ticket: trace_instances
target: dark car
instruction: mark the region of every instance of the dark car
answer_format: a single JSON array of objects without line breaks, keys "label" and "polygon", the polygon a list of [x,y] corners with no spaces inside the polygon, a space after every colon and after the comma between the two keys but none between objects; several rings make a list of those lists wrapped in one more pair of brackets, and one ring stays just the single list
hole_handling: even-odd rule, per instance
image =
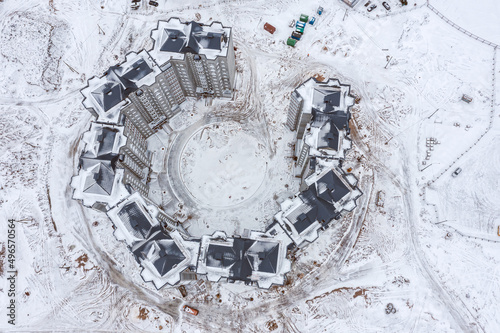
[{"label": "dark car", "polygon": [[150,0],[152,1],[149,1],[149,5],[156,7],[158,7],[159,3],[158,5],[158,2],[154,1]]},{"label": "dark car", "polygon": [[371,6],[367,9],[368,11],[369,12],[370,12],[376,8],[377,8],[377,5],[373,5]]},{"label": "dark car", "polygon": [[368,1],[367,4],[366,2],[364,6],[367,7],[369,7],[367,6],[371,4],[371,1]]},{"label": "dark car", "polygon": [[390,10],[391,9],[390,5],[386,2],[384,1],[382,4],[386,10]]},{"label": "dark car", "polygon": [[462,171],[462,170],[461,168],[457,168],[452,174],[453,177],[457,177]]}]

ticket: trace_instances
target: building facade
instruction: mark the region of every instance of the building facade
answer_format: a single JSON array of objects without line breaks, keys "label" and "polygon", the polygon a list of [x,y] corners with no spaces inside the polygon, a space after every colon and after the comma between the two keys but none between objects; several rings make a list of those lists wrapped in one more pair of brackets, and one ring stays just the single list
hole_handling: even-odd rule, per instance
[{"label": "building facade", "polygon": [[339,80],[331,79],[323,83],[313,78],[311,78],[294,90],[291,96],[287,117],[287,125],[290,130],[297,131],[297,141],[295,147],[295,176],[305,178],[313,172],[315,165],[311,165],[311,158],[323,158],[335,160],[343,160],[346,151],[351,148],[351,142],[348,136],[349,132],[350,109],[354,103],[354,99],[350,94],[350,85],[340,84]]},{"label": "building facade", "polygon": [[231,98],[233,93],[235,78],[235,56],[231,28],[225,27],[220,22],[214,22],[208,26],[196,22],[184,23],[177,18],[172,18],[167,21],[160,21],[157,28],[153,30],[151,35],[154,41],[154,47],[149,52],[161,69],[166,70],[171,66],[185,96],[196,97],[202,96]]},{"label": "building facade", "polygon": [[96,118],[88,131],[81,138],[85,145],[78,164],[79,173],[72,180],[73,198],[81,201],[86,206],[107,212],[121,234],[116,237],[125,240],[144,269],[143,276],[147,281],[153,281],[158,288],[167,283],[176,283],[186,267],[192,267],[191,259],[182,261],[182,267],[175,265],[166,270],[157,268],[158,263],[179,257],[181,252],[196,262],[197,243],[190,242],[184,243],[192,254],[187,255],[183,248],[181,235],[187,236],[187,232],[178,221],[149,200],[149,174],[151,170],[151,154],[148,150],[147,139],[168,124],[171,118],[180,112],[187,97],[232,97],[235,79],[235,59],[231,28],[225,27],[217,21],[208,26],[193,22],[185,23],[176,18],[172,18],[167,21],[161,21],[151,35],[154,41],[153,50],[129,53],[123,63],[111,67],[100,77],[93,77],[81,92],[84,97],[83,104]]},{"label": "building facade", "polygon": [[162,128],[170,119],[181,111],[181,105],[187,97],[219,97],[232,98],[235,80],[235,56],[232,38],[232,30],[217,21],[208,26],[193,22],[185,23],[176,18],[172,18],[167,21],[160,21],[157,28],[151,34],[155,44],[151,50],[128,54],[124,63],[110,67],[102,77],[94,77],[88,81],[88,86],[81,91],[85,98],[83,104],[101,123],[117,123],[122,115],[126,116],[146,138]]},{"label": "building facade", "polygon": [[292,92],[287,117],[287,127],[293,131],[297,131],[295,149],[295,176],[301,178],[302,184],[301,191],[292,198],[280,203],[281,209],[275,216],[275,220],[292,240],[296,246],[314,241],[318,236],[318,232],[326,228],[344,212],[351,212],[356,206],[356,201],[362,194],[357,185],[357,178],[352,174],[347,173],[341,169],[341,162],[352,145],[349,136],[350,109],[354,103],[354,99],[350,94],[350,87],[332,78],[323,83],[311,77]]},{"label": "building facade", "polygon": [[88,86],[81,91],[84,97],[83,105],[97,118],[96,122],[104,126],[120,128],[123,144],[115,154],[113,162],[101,163],[99,169],[101,174],[107,174],[107,170],[121,169],[121,182],[132,191],[136,191],[147,198],[149,190],[147,180],[151,159],[147,146],[146,140],[156,132],[168,124],[169,120],[181,111],[181,104],[189,97],[232,97],[235,77],[235,60],[231,29],[217,22],[207,26],[195,22],[185,23],[176,18],[172,18],[167,21],[161,21],[151,35],[154,40],[153,50],[129,53],[123,63],[111,67],[100,77],[93,77],[88,82]]}]

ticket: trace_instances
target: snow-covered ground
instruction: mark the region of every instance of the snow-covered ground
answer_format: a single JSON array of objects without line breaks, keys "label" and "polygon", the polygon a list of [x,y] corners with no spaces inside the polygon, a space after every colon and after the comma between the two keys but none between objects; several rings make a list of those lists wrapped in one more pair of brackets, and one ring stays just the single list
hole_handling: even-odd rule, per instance
[{"label": "snow-covered ground", "polygon": [[[131,10],[128,1],[6,0],[0,2],[0,56],[3,65],[0,85],[0,220],[16,219],[16,326],[7,323],[8,288],[7,223],[0,223],[0,302],[0,331],[38,331],[215,332],[381,332],[500,332],[498,312],[500,280],[498,251],[500,240],[499,181],[500,177],[498,52],[489,43],[500,44],[497,2],[493,1],[411,1],[404,7],[391,0],[389,12],[376,0],[377,8],[369,13],[362,1],[352,10],[340,1],[319,2],[283,1],[160,0],[157,9],[142,1],[139,10]],[[221,284],[204,281],[186,286],[189,295],[184,299],[176,288],[155,289],[140,278],[140,268],[125,245],[114,238],[112,225],[105,214],[86,209],[71,198],[70,180],[77,170],[81,134],[89,128],[90,114],[83,108],[79,91],[90,77],[101,74],[110,66],[122,61],[127,53],[153,46],[149,34],[158,21],[172,16],[209,23],[215,20],[233,28],[237,69],[236,95],[233,101],[189,101],[172,123],[176,138],[158,134],[156,162],[172,168],[159,173],[158,199],[172,213],[183,215],[195,235],[221,229],[236,235],[246,228],[263,230],[278,209],[278,203],[299,189],[291,174],[294,134],[284,127],[290,91],[313,75],[337,78],[362,99],[353,109],[352,131],[353,147],[344,163],[358,178],[362,195],[354,212],[333,224],[312,244],[292,253],[293,266],[285,286],[262,290],[238,284]],[[293,49],[284,43],[291,31],[287,24],[302,13],[313,15],[319,4],[325,8],[313,27],[308,25],[301,41]],[[229,173],[208,173],[216,159],[203,148],[212,149],[229,163],[239,163],[242,171],[232,189],[222,181]],[[199,203],[195,209],[168,205],[176,195],[182,199],[189,189]],[[179,311],[184,303],[200,310],[198,317]],[[213,195],[202,191],[208,178],[214,180]],[[168,184],[177,177],[178,170],[185,184],[170,188]],[[273,36],[262,29],[266,21],[278,28]],[[464,93],[473,98],[470,104],[460,100]],[[181,168],[171,165],[182,155]],[[397,311],[385,314],[389,302]],[[428,146],[428,138],[435,138],[439,143]],[[463,171],[454,178],[451,173],[460,167]]]}]

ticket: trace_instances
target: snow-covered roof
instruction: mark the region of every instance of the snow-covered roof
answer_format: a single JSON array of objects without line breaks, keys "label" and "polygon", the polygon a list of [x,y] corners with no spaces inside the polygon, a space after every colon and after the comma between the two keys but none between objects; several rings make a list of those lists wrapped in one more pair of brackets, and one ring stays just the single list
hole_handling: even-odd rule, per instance
[{"label": "snow-covered roof", "polygon": [[160,229],[160,224],[156,217],[157,213],[157,209],[155,205],[148,202],[137,192],[128,197],[106,213],[116,227],[115,235],[118,240],[124,240],[128,246],[132,246],[137,242],[147,239],[151,234]]},{"label": "snow-covered roof", "polygon": [[197,272],[199,274],[206,274],[208,279],[212,281],[217,281],[223,277],[232,280],[238,280],[248,282],[256,282],[260,288],[268,288],[273,284],[283,284],[284,280],[284,275],[290,270],[291,264],[286,258],[286,248],[289,242],[283,242],[281,239],[272,237],[263,233],[252,231],[247,238],[228,238],[224,232],[216,232],[212,236],[206,235],[202,237]]},{"label": "snow-covered roof", "polygon": [[199,242],[187,241],[182,238],[178,231],[171,232],[167,235],[163,231],[158,230],[148,239],[138,243],[132,248],[132,250],[137,260],[143,268],[141,275],[146,282],[152,281],[158,290],[166,284],[174,285],[181,280],[181,273],[188,268],[196,266],[196,264],[199,248]]},{"label": "snow-covered roof", "polygon": [[142,51],[138,54],[133,52],[126,55],[126,61],[119,65],[111,66],[102,77],[93,77],[88,82],[88,86],[81,91],[85,98],[83,103],[86,108],[93,109],[98,116],[99,122],[118,123],[120,119],[120,110],[129,103],[127,96],[143,85],[150,85],[154,82],[155,78],[161,71],[146,51]]},{"label": "snow-covered roof", "polygon": [[304,99],[303,110],[305,112],[312,112],[313,109],[325,113],[331,113],[340,111],[344,113],[349,113],[349,107],[354,104],[354,98],[349,95],[350,91],[350,85],[340,84],[339,80],[330,78],[327,82],[321,82],[313,78],[311,78],[295,89],[295,93],[302,97]]},{"label": "snow-covered roof", "polygon": [[116,164],[119,158],[119,149],[126,144],[126,138],[123,134],[123,127],[96,123],[92,123],[89,131],[83,134],[82,139],[85,145],[79,161],[80,168],[78,176],[73,177],[72,186],[75,190],[72,198],[83,200],[83,205],[91,207],[96,203],[105,203],[109,209],[124,197],[129,195],[128,191],[121,182],[123,175],[123,170],[116,169]]},{"label": "snow-covered roof", "polygon": [[333,204],[337,212],[348,211],[352,211],[356,206],[355,200],[361,196],[362,192],[356,187],[357,181],[356,177],[351,174],[347,174],[337,166],[330,169],[322,169],[311,175],[305,179],[305,183],[310,187],[315,187],[317,197],[324,201]]},{"label": "snow-covered roof", "polygon": [[326,82],[319,82],[315,78],[311,78],[296,89],[294,93],[304,99],[302,109],[302,113],[307,113],[312,114],[312,120],[301,141],[297,146],[299,150],[304,143],[311,147],[310,156],[321,157],[327,155],[332,158],[343,159],[345,155],[345,151],[351,148],[351,142],[347,135],[349,131],[350,108],[354,103],[354,98],[349,95],[350,89],[350,85],[342,85],[337,79],[330,79]]},{"label": "snow-covered roof", "polygon": [[125,241],[143,269],[141,275],[147,283],[152,281],[158,289],[168,283],[173,285],[180,281],[180,275],[186,268],[195,266],[200,242],[186,241],[181,237],[178,231],[164,232],[158,219],[159,209],[155,204],[144,198],[138,193],[134,193],[121,202],[115,207],[106,213],[116,228],[114,234],[117,239]]},{"label": "snow-covered roof", "polygon": [[356,206],[355,201],[362,193],[346,181],[341,173],[340,169],[332,168],[320,173],[312,175],[305,180],[309,188],[297,194],[295,198],[284,201],[281,205],[281,211],[274,217],[283,227],[283,229],[289,231],[289,235],[298,246],[305,241],[312,242],[318,237],[318,230],[322,227],[330,223],[333,219],[338,218],[343,210],[351,211]]},{"label": "snow-covered roof", "polygon": [[154,41],[154,47],[149,52],[156,61],[158,65],[163,66],[169,59],[183,59],[185,53],[201,54],[205,55],[208,59],[214,59],[218,56],[226,56],[228,51],[229,41],[231,37],[231,28],[224,27],[220,22],[214,22],[209,26],[192,21],[183,23],[177,18],[172,18],[167,21],[159,21],[157,29],[152,31],[151,36]]}]

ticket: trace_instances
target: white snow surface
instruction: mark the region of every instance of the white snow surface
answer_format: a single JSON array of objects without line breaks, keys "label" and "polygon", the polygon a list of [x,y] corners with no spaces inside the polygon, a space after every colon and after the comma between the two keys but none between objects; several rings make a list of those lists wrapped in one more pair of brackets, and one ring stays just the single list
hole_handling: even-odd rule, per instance
[{"label": "white snow surface", "polygon": [[[0,331],[223,332],[500,332],[499,302],[500,298],[498,184],[500,177],[498,51],[447,22],[428,7],[425,0],[412,1],[402,8],[397,0],[389,0],[390,12],[380,4],[369,14],[361,1],[353,10],[340,1],[319,2],[287,1],[160,0],[157,9],[142,1],[139,10],[131,10],[129,1],[75,1],[5,0],[0,3],[0,57],[3,63],[0,78],[0,242]],[[209,24],[215,20],[232,29],[236,52],[237,78],[234,101],[216,101],[209,107],[202,101],[188,101],[171,125],[182,140],[182,130],[199,130],[207,114],[229,116],[263,143],[269,157],[264,186],[248,201],[225,210],[211,207],[168,207],[170,193],[158,187],[158,200],[201,232],[210,233],[221,228],[229,235],[240,232],[253,220],[252,229],[263,231],[283,201],[298,191],[298,184],[291,174],[294,134],[284,127],[290,92],[315,74],[349,84],[362,101],[353,108],[351,131],[353,147],[347,154],[344,168],[351,168],[363,193],[356,209],[320,234],[316,241],[291,253],[292,266],[286,285],[262,290],[240,284],[221,284],[201,280],[186,286],[188,296],[183,298],[177,288],[156,289],[140,277],[141,269],[126,246],[113,236],[112,223],[105,214],[84,207],[72,198],[71,179],[76,174],[79,156],[83,148],[80,135],[88,129],[91,116],[83,106],[80,91],[90,77],[102,75],[109,66],[124,61],[127,53],[153,47],[149,32],[169,16]],[[429,1],[442,15],[459,27],[491,43],[499,43],[498,3],[494,1],[444,1]],[[7,219],[16,219],[16,326],[7,323],[8,286]],[[283,43],[291,32],[288,23],[302,13],[318,17],[314,26],[308,24],[302,39],[293,49]],[[177,145],[178,140],[157,142],[157,156]],[[181,311],[185,303],[200,311],[197,317]],[[262,29],[266,21],[278,28],[273,36]],[[383,207],[375,204],[379,190],[385,193]],[[460,100],[463,93],[474,98],[470,105]],[[392,303],[397,313],[386,314],[387,303]],[[324,7],[323,16],[314,15],[318,4]],[[427,138],[436,138],[439,143],[428,148]],[[463,170],[456,178],[451,175],[458,166]],[[193,186],[199,183],[200,175],[193,175]]]}]

